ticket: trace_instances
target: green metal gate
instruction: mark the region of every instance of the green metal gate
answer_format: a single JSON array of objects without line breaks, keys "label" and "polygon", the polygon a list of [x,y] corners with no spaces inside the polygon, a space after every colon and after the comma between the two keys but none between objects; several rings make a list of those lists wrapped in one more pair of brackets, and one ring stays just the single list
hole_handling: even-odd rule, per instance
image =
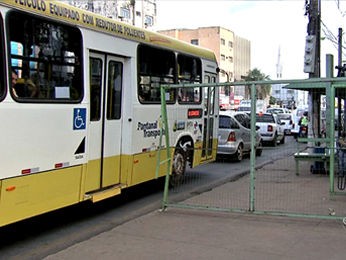
[{"label": "green metal gate", "polygon": [[[162,204],[162,209],[172,207],[198,209],[218,211],[251,213],[313,218],[342,219],[346,217],[346,192],[340,188],[340,182],[346,181],[344,176],[339,175],[338,155],[340,151],[336,145],[336,138],[343,129],[335,128],[335,100],[340,107],[342,101],[346,99],[346,80],[341,78],[317,78],[319,79],[295,80],[265,81],[242,82],[215,84],[201,84],[200,87],[221,86],[247,87],[251,89],[251,146],[255,148],[256,120],[256,86],[263,84],[287,84],[286,88],[308,91],[313,101],[322,95],[326,95],[326,136],[321,137],[318,132],[307,138],[298,138],[295,153],[285,155],[280,158],[275,158],[275,162],[266,162],[260,165],[256,161],[255,149],[251,149],[250,158],[246,167],[242,167],[235,176],[224,177],[217,181],[205,182],[212,170],[211,166],[206,165],[202,170],[197,168],[187,172],[181,185],[170,188],[169,181],[171,170],[171,158],[170,147],[166,147],[167,157],[167,171]],[[169,144],[169,127],[164,93],[167,88],[177,88],[183,85],[163,85],[161,89],[162,113],[162,129],[165,133],[166,143]],[[313,161],[309,159],[318,157],[327,164],[327,174],[319,175],[311,174],[310,168]],[[203,185],[196,189],[190,191],[188,196],[177,196],[179,190],[188,187],[189,183],[197,183],[204,179]],[[324,149],[322,153],[315,149],[322,144]],[[196,87],[195,84],[187,84],[183,87]],[[341,113],[336,119],[340,121]],[[225,172],[228,166],[225,162]],[[295,171],[298,166],[299,174]],[[312,111],[317,114],[321,111]]]}]

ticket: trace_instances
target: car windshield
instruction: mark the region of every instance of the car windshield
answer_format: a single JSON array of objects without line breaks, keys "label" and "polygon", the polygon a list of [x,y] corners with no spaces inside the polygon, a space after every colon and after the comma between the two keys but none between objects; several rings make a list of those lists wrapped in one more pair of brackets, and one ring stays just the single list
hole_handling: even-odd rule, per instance
[{"label": "car windshield", "polygon": [[251,111],[251,107],[247,107],[243,106],[245,107],[240,106],[238,109],[238,111]]},{"label": "car windshield", "polygon": [[278,109],[272,108],[274,109],[267,109],[267,112],[270,113],[276,113],[277,114],[285,112],[282,110],[284,109]]},{"label": "car windshield", "polygon": [[284,120],[290,120],[291,119],[291,115],[289,114],[279,114],[278,117],[279,119]]},{"label": "car windshield", "polygon": [[272,115],[264,114],[262,115],[256,115],[256,121],[259,122],[265,122],[274,123],[275,121],[274,122],[274,117]]}]

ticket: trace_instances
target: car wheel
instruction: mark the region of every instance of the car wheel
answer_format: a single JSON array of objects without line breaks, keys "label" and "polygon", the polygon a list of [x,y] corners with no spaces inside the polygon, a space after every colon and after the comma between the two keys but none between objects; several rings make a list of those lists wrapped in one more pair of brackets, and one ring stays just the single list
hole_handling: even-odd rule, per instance
[{"label": "car wheel", "polygon": [[182,183],[183,177],[185,173],[186,167],[186,159],[185,152],[180,148],[176,148],[173,158],[173,162],[172,165],[173,169],[172,170],[172,174],[170,177],[170,183],[171,187],[175,187]]},{"label": "car wheel", "polygon": [[276,132],[272,141],[272,146],[276,147],[278,142],[277,139],[277,135]]},{"label": "car wheel", "polygon": [[283,137],[280,142],[282,144],[286,143],[285,142],[285,135],[283,135]]},{"label": "car wheel", "polygon": [[239,145],[236,152],[234,156],[235,160],[239,162],[242,161],[243,157],[243,149],[242,145]]},{"label": "car wheel", "polygon": [[263,147],[262,142],[263,141],[260,141],[256,149],[256,156],[261,156],[262,154]]}]

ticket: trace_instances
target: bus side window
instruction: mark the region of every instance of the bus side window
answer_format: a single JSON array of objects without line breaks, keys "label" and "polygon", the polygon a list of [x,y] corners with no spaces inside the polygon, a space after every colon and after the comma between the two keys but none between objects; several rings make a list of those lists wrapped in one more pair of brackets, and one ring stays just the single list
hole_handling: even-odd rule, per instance
[{"label": "bus side window", "polygon": [[101,114],[101,97],[102,75],[102,59],[90,58],[90,120],[92,121],[96,121],[100,120]]},{"label": "bus side window", "polygon": [[[178,74],[179,83],[185,83],[189,84],[194,83],[201,83],[201,62],[199,59],[185,55],[179,54],[178,56],[178,60],[179,76]],[[197,87],[193,88],[178,88],[178,103],[201,103],[201,88]]]},{"label": "bus side window", "polygon": [[[140,103],[147,104],[151,104],[155,103],[158,104],[161,102],[160,91],[160,85],[174,84],[176,82],[175,77],[175,56],[174,52],[153,47],[142,44],[139,46],[137,51],[138,55],[138,89],[138,99]],[[176,96],[176,89],[168,89],[166,95],[167,99],[166,102],[170,104],[174,103]]]},{"label": "bus side window", "polygon": [[82,64],[83,60],[82,53],[82,37],[81,33],[77,28],[61,23],[61,24],[30,15],[15,11],[11,11],[8,15],[7,24],[9,31],[9,38],[11,46],[9,55],[11,59],[11,69],[15,69],[18,73],[18,81],[14,90],[12,90],[12,97],[18,101],[43,102],[81,102],[84,93],[83,89]]},{"label": "bus side window", "polygon": [[123,67],[121,62],[114,61],[110,61],[108,67],[108,78],[107,111],[107,118],[108,120],[115,119],[120,119],[121,117],[121,107],[122,85],[122,77]]}]

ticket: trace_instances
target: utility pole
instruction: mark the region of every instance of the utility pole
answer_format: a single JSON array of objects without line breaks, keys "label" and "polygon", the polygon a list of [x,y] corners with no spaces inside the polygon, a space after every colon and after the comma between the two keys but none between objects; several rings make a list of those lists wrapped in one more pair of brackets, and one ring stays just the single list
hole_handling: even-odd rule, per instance
[{"label": "utility pole", "polygon": [[338,65],[334,68],[338,69],[338,72],[337,76],[340,77],[345,77],[346,68],[346,64],[342,64],[342,35],[343,31],[342,28],[339,28],[338,31]]},{"label": "utility pole", "polygon": [[307,30],[306,44],[305,48],[304,67],[304,72],[309,73],[309,78],[313,78],[320,77],[320,39],[321,9],[321,0],[306,0],[305,3],[306,11],[305,15],[307,15],[309,19]]},{"label": "utility pole", "polygon": [[[309,78],[320,78],[320,42],[321,8],[321,0],[305,0],[306,14],[309,19],[307,29],[306,44],[305,48],[304,65],[304,72],[309,73]],[[322,94],[315,91],[309,91],[308,99],[309,115],[310,118],[309,123],[308,137],[319,137],[320,133],[320,95]]]},{"label": "utility pole", "polygon": [[[339,28],[338,31],[338,65],[334,68],[338,69],[338,73],[337,76],[340,77],[345,77],[346,68],[346,64],[342,64],[342,36],[343,32],[342,28]],[[344,99],[344,104],[342,104],[342,100],[339,96],[337,102],[338,108],[338,118],[337,122],[338,130],[338,137],[342,136],[341,135],[341,130],[342,132],[341,126],[343,125],[345,126],[346,119],[345,116],[342,123],[341,113],[342,107],[343,105],[344,109],[343,113],[345,114],[346,108],[345,106],[346,102]]]}]

